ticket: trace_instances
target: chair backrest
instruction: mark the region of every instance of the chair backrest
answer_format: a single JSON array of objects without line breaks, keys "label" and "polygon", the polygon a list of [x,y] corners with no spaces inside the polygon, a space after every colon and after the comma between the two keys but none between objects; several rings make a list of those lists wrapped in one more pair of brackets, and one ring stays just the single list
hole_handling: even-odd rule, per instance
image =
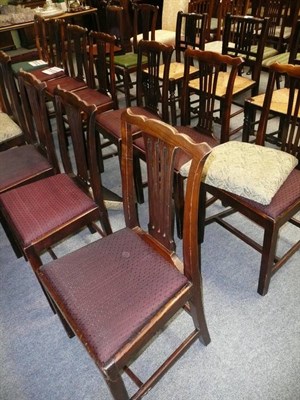
[{"label": "chair backrest", "polygon": [[64,53],[64,67],[67,74],[79,80],[88,80],[90,75],[89,72],[88,42],[88,29],[81,26],[76,25],[68,24],[65,31],[66,37],[66,49],[64,45],[63,55]]},{"label": "chair backrest", "polygon": [[173,193],[174,171],[174,160],[179,151],[184,151],[192,160],[192,164],[186,187],[186,197],[184,214],[183,255],[184,272],[190,279],[199,278],[199,264],[197,236],[199,193],[201,182],[201,176],[204,160],[210,149],[206,143],[196,144],[184,136],[179,134],[175,128],[160,121],[152,119],[145,120],[145,117],[133,115],[130,109],[123,112],[121,129],[122,133],[121,169],[122,173],[122,183],[125,219],[127,227],[134,229],[139,229],[139,225],[135,200],[133,178],[133,152],[130,125],[137,125],[141,130],[145,145],[148,182],[149,216],[148,231],[144,236],[145,240],[153,244],[171,263],[176,265],[176,257],[173,251],[175,247],[174,236]]},{"label": "chair backrest", "polygon": [[106,8],[106,17],[107,33],[116,37],[116,45],[121,48],[124,53],[131,51],[132,46],[130,42],[130,38],[128,39],[125,33],[124,10],[122,6],[112,5],[108,4]]},{"label": "chair backrest", "polygon": [[205,38],[209,41],[210,39],[209,34],[210,30],[211,20],[214,9],[214,1],[208,0],[191,0],[188,5],[188,12],[191,13],[203,14],[207,14],[207,38]]},{"label": "chair backrest", "polygon": [[187,48],[192,48],[197,49],[204,50],[205,42],[207,35],[207,14],[188,13],[184,13],[180,10],[177,15],[176,34],[175,42],[176,60],[177,62],[181,62],[181,56]]},{"label": "chair backrest", "polygon": [[[0,50],[0,84],[1,96],[3,109],[21,128],[23,132],[24,129],[25,121],[21,105],[19,93],[13,71],[10,56],[4,52]],[[31,138],[26,136],[24,131],[26,141],[30,142]]]},{"label": "chair backrest", "polygon": [[52,19],[46,20],[41,16],[36,14],[34,17],[34,26],[36,47],[38,51],[39,58],[44,60],[51,66],[63,67],[63,56],[64,30],[66,25],[65,20],[61,19]]},{"label": "chair backrest", "polygon": [[299,19],[296,23],[294,28],[292,34],[289,47],[290,54],[289,59],[289,64],[293,64],[295,65],[300,64],[300,21]]},{"label": "chair backrest", "polygon": [[221,40],[225,17],[226,17],[227,13],[229,13],[232,15],[239,15],[241,16],[246,15],[248,9],[249,1],[250,0],[220,0],[217,9],[217,28],[215,36],[216,40]]},{"label": "chair backrest", "polygon": [[296,66],[289,64],[285,64],[273,63],[270,67],[269,77],[266,90],[256,138],[256,143],[260,145],[264,145],[268,122],[271,113],[270,110],[274,89],[278,76],[286,75],[289,83],[288,100],[287,109],[285,114],[283,113],[280,114],[280,134],[281,150],[289,153],[298,158],[299,162],[298,167],[300,167],[300,127],[299,123],[300,109],[300,66]]},{"label": "chair backrest", "polygon": [[[159,114],[159,105],[161,102],[161,117],[163,121],[168,122],[169,118],[168,98],[169,92],[169,73],[172,54],[174,49],[172,45],[167,45],[153,41],[149,41],[141,40],[138,45],[137,87],[137,105],[145,108],[155,114]],[[160,75],[162,69],[160,64],[164,64],[163,72],[163,76]]]},{"label": "chair backrest", "polygon": [[[57,131],[60,151],[63,167],[65,172],[73,177],[79,186],[88,194],[92,196],[99,206],[101,211],[106,213],[101,186],[101,176],[99,171],[96,139],[95,130],[95,117],[97,110],[96,105],[89,105],[78,97],[76,94],[62,89],[58,86],[55,90],[55,107],[57,126]],[[66,120],[68,126],[66,128]],[[68,137],[68,144],[66,139]]]},{"label": "chair backrest", "polygon": [[274,47],[281,51],[284,40],[284,33],[285,29],[288,24],[289,14],[289,10],[290,0],[269,0],[262,3],[262,1],[259,5],[256,12],[256,16],[260,18],[270,18],[268,33],[266,41],[267,45],[273,46]]},{"label": "chair backrest", "polygon": [[232,56],[238,56],[244,58],[244,65],[249,67],[250,76],[256,83],[252,90],[252,95],[256,95],[258,92],[263,55],[268,32],[269,22],[269,18],[257,18],[249,16],[239,16],[227,14],[225,20],[222,50],[222,54],[226,54]]},{"label": "chair backrest", "polygon": [[[196,122],[194,129],[195,129],[210,136],[214,136],[214,113],[216,108],[215,103],[216,97],[222,97],[221,129],[220,142],[222,143],[229,140],[230,130],[230,115],[232,100],[234,82],[240,68],[244,60],[240,57],[233,57],[213,52],[187,49],[185,53],[185,63],[183,87],[182,89],[181,120],[182,125],[191,125],[191,95],[193,99],[192,105]],[[220,85],[225,76],[224,71],[224,67],[230,67],[230,72],[227,85]],[[200,72],[191,74],[191,67],[196,68]],[[221,92],[218,92],[222,86]]]},{"label": "chair backrest", "polygon": [[150,4],[134,3],[133,6],[134,13],[133,26],[133,48],[134,52],[138,52],[137,51],[138,42],[137,37],[140,31],[142,34],[142,40],[155,40],[155,34],[158,12],[158,7]]},{"label": "chair backrest", "polygon": [[48,111],[46,104],[46,95],[45,90],[47,86],[45,82],[41,82],[33,75],[27,72],[21,70],[18,74],[18,80],[20,93],[20,97],[25,120],[25,124],[24,129],[26,129],[25,134],[26,137],[31,137],[31,143],[36,145],[36,147],[48,160],[53,167],[55,172],[58,173],[59,169],[58,163],[55,151],[55,147],[51,129]]},{"label": "chair backrest", "polygon": [[90,80],[90,87],[95,88],[102,93],[111,96],[114,102],[114,109],[118,108],[118,101],[116,93],[115,72],[114,56],[115,44],[115,36],[107,34],[107,33],[91,31],[89,34],[89,58]]}]

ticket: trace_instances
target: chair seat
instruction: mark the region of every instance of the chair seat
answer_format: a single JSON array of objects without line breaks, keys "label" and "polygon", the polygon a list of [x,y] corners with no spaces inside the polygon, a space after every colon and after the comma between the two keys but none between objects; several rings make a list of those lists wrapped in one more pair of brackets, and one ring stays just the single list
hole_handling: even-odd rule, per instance
[{"label": "chair seat", "polygon": [[95,89],[87,88],[83,88],[85,89],[79,89],[76,93],[81,99],[85,101],[89,104],[93,104],[97,106],[97,108],[101,107],[102,108],[103,106],[103,111],[110,110],[113,106],[113,101],[111,97],[105,94],[101,93]]},{"label": "chair seat", "polygon": [[[155,30],[155,41],[168,45],[170,45],[175,46],[176,32],[174,31],[167,30],[161,29],[157,29],[159,30]],[[138,35],[137,36],[137,43],[144,38],[142,33]],[[130,39],[130,40],[133,45],[133,38]],[[151,36],[151,32],[149,32],[149,37]]]},{"label": "chair seat", "polygon": [[48,92],[53,95],[54,91],[58,84],[62,89],[64,89],[68,91],[74,91],[78,90],[87,86],[85,82],[76,79],[68,76],[64,76],[57,79],[49,80],[45,83],[47,83],[47,92]]},{"label": "chair seat", "polygon": [[0,112],[0,127],[1,125],[0,134],[0,143],[5,142],[3,141],[9,140],[17,136],[21,136],[22,135],[22,131],[20,127],[11,119],[9,115],[3,112]]},{"label": "chair seat", "polygon": [[253,208],[255,213],[262,213],[266,217],[272,219],[276,219],[288,209],[300,204],[300,170],[294,169],[282,185],[273,198],[270,204],[266,206],[254,201],[245,198],[237,195],[232,194],[232,197],[237,199],[239,203],[243,204],[246,207]]},{"label": "chair seat", "polygon": [[189,283],[185,276],[173,267],[161,256],[142,240],[140,236],[129,229],[125,228],[95,242],[42,267],[38,273],[41,281],[46,283],[47,289],[55,301],[61,305],[65,316],[72,315],[71,326],[83,343],[98,365],[102,366],[113,358],[114,354],[140,331],[172,296]]},{"label": "chair seat", "polygon": [[[96,124],[101,126],[109,134],[117,138],[121,138],[121,116],[124,110],[125,109],[119,109],[117,110],[109,111],[105,113],[98,114],[96,117]],[[131,107],[130,109],[134,112],[132,113],[143,115],[149,118],[155,118],[159,119],[159,117],[144,109],[140,107]],[[140,131],[136,126],[132,126],[132,132],[134,133]]]},{"label": "chair seat", "polygon": [[[237,75],[234,82],[233,92],[233,95],[237,94],[243,91],[250,89],[255,83],[255,81],[245,77]],[[228,72],[224,72],[220,71],[218,77],[216,92],[216,96],[220,98],[224,96],[225,96],[228,84],[230,73]],[[200,80],[196,79],[189,82],[189,86],[194,89],[199,90],[199,81]]]},{"label": "chair seat", "polygon": [[[287,113],[289,94],[289,89],[287,88],[282,88],[273,91],[270,107],[270,110],[277,113],[285,114]],[[265,94],[261,94],[251,98],[251,104],[254,106],[262,108],[264,102]],[[295,97],[294,104],[296,104],[296,99],[298,91],[296,89],[295,92]]]},{"label": "chair seat", "polygon": [[267,68],[271,65],[276,62],[283,64],[287,64],[289,60],[290,54],[289,52],[284,52],[286,53],[281,53],[264,59],[262,62],[262,67]]},{"label": "chair seat", "polygon": [[43,82],[45,81],[49,81],[55,79],[63,77],[66,77],[66,75],[63,69],[61,69],[58,71],[50,75],[44,72],[45,71],[46,71],[50,68],[48,67],[44,68],[42,68],[34,70],[35,71],[30,71],[36,78]]},{"label": "chair seat", "polygon": [[59,227],[73,220],[97,207],[93,200],[80,189],[68,175],[64,174],[59,174],[7,191],[0,196],[0,205],[5,211],[9,219],[15,226],[16,230],[20,234],[20,239],[24,248],[36,241],[50,234]]},{"label": "chair seat", "polygon": [[23,145],[25,146],[15,147],[0,153],[0,170],[2,171],[0,175],[0,193],[7,191],[10,187],[14,187],[29,179],[31,179],[47,172],[50,174],[53,169],[45,157],[40,154],[33,145]]},{"label": "chair seat", "polygon": [[31,72],[36,70],[49,68],[48,64],[45,61],[44,64],[32,65],[32,63],[37,63],[35,62],[39,61],[43,62],[43,60],[34,60],[32,61],[24,61],[13,63],[12,62],[12,67],[14,74],[17,74],[21,69],[26,72]]},{"label": "chair seat", "polygon": [[[114,63],[117,67],[118,66],[125,68],[128,68],[133,67],[137,65],[137,54],[132,52],[133,53],[128,53],[121,55],[115,55],[114,59]],[[144,63],[148,62],[147,61],[146,57],[142,57],[142,62]]]}]

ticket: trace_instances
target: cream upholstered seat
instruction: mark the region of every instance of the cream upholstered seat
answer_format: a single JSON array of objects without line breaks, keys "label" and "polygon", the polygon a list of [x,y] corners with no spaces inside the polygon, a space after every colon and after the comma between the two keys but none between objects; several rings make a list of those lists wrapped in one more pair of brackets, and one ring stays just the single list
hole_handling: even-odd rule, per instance
[{"label": "cream upholstered seat", "polygon": [[[175,46],[176,32],[176,24],[178,10],[179,11],[187,12],[189,0],[180,0],[176,1],[176,7],[173,0],[164,0],[163,4],[162,15],[162,28],[155,30],[155,40],[162,43]],[[142,34],[137,35],[137,41],[142,40]]]}]

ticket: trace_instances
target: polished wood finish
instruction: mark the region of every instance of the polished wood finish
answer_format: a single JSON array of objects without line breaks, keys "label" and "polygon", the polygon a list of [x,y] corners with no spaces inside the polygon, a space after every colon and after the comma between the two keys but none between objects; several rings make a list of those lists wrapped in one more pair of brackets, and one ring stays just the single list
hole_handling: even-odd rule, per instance
[{"label": "polished wood finish", "polygon": [[[299,193],[300,169],[295,169],[289,176],[273,198],[270,204],[266,206],[211,186],[205,185],[207,191],[222,201],[227,206],[232,207],[232,210],[226,210],[218,215],[207,218],[206,223],[217,222],[229,231],[237,236],[262,254],[261,259],[258,287],[258,293],[262,295],[267,294],[271,278],[278,269],[282,267],[289,258],[300,249],[300,241],[295,238],[295,242],[291,245],[288,251],[283,255],[279,257],[276,256],[276,245],[278,238],[280,228],[289,221],[293,223],[300,229],[300,222],[292,219],[300,209],[300,195],[297,196],[297,190]],[[260,145],[264,144],[274,89],[278,74],[283,75],[287,74],[289,83],[289,91],[287,112],[281,120],[282,126],[282,132],[280,150],[285,151],[296,156],[300,161],[300,143],[299,126],[300,104],[300,91],[298,90],[300,81],[300,66],[296,66],[281,64],[274,64],[270,68],[270,73],[260,119],[259,126],[256,138],[256,144]],[[257,224],[262,228],[264,233],[262,246],[222,218],[234,211],[238,211]]]},{"label": "polished wood finish", "polygon": [[[57,119],[57,125],[61,157],[65,171],[63,174],[57,174],[49,178],[43,179],[4,193],[0,197],[1,213],[6,225],[15,241],[16,245],[29,262],[35,273],[42,262],[40,257],[42,252],[49,250],[52,257],[57,258],[50,247],[70,235],[78,232],[82,227],[89,226],[93,231],[97,230],[102,236],[112,233],[106,209],[103,201],[100,176],[98,169],[98,164],[95,141],[95,119],[96,107],[87,105],[76,96],[57,87],[55,98],[55,112]],[[68,126],[68,131],[74,153],[74,165],[69,156],[69,148],[66,142],[66,121]],[[20,216],[16,209],[20,201],[22,205],[22,220],[30,221],[30,231],[24,226],[20,225]],[[82,121],[82,112],[86,114],[86,119]],[[49,201],[56,203],[56,207],[49,205]],[[26,204],[22,204],[24,196],[26,196]],[[77,197],[78,202],[74,208],[74,201]],[[94,223],[100,221],[101,227]],[[47,211],[47,219],[43,218]]]},{"label": "polished wood finish", "polygon": [[[39,276],[44,286],[73,331],[79,338],[102,373],[113,398],[117,400],[130,399],[121,375],[124,371],[139,386],[132,398],[139,399],[146,394],[196,340],[201,339],[206,346],[210,341],[203,310],[200,267],[200,257],[197,239],[197,221],[199,194],[202,170],[205,158],[211,149],[205,144],[196,144],[177,132],[174,128],[161,122],[133,114],[129,108],[122,116],[122,183],[126,228],[99,241],[91,247],[83,248],[79,251],[40,269]],[[189,310],[194,323],[194,329],[146,382],[141,382],[128,366],[131,362],[165,325],[188,302]],[[183,244],[183,262],[176,256],[173,235],[172,196],[173,172],[173,162],[179,148],[188,153],[193,161],[190,176],[187,182],[185,220]],[[136,125],[143,135],[147,157],[147,167],[149,183],[149,220],[148,229],[144,229],[139,225],[134,193],[133,154],[131,127]],[[91,291],[87,289],[91,280],[97,286],[102,284],[102,276],[107,266],[106,260],[107,248],[113,248],[114,256],[109,263],[111,271],[117,271],[124,263],[121,258],[129,257],[129,263],[126,263],[126,273],[122,278],[122,290],[118,278],[110,279],[109,292],[118,304],[126,304],[121,319],[128,322],[125,329],[115,329],[111,322],[114,317],[110,313],[112,303],[107,303],[107,298],[102,290]],[[67,271],[69,283],[85,269],[86,251],[92,252],[93,264],[89,263],[94,272],[88,276],[84,273],[79,283],[79,290],[73,295],[62,287]],[[164,274],[174,275],[174,279],[183,279],[187,282],[170,293],[170,280],[163,277]],[[121,243],[129,239],[134,243],[135,255],[129,251],[123,251]],[[97,312],[93,315],[90,308],[81,307],[83,297],[88,300],[85,304],[97,304]],[[152,288],[152,295],[145,297],[143,281],[147,281]],[[155,299],[159,292],[164,299],[161,306],[156,306]],[[142,314],[142,319],[133,331],[131,324],[136,322],[136,315]],[[131,275],[138,271],[141,280],[132,281]],[[75,255],[76,261],[72,263],[72,274],[68,274],[70,262],[69,257],[73,259]],[[90,334],[95,326],[97,334]],[[108,330],[112,329],[111,334],[104,334]],[[164,287],[161,292],[160,287],[163,281]],[[103,350],[112,347],[110,351]]]}]

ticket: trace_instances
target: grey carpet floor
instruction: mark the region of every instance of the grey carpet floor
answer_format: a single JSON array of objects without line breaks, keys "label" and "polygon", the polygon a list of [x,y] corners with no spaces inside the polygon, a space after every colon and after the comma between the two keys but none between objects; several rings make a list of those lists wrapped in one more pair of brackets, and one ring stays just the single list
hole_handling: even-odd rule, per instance
[{"label": "grey carpet floor", "polygon": [[[269,292],[264,298],[256,294],[260,257],[258,253],[217,225],[213,224],[206,228],[205,242],[202,247],[202,268],[204,284],[204,296],[206,315],[212,341],[207,348],[196,342],[145,398],[150,399],[254,400],[295,400],[300,398],[300,254],[296,254],[272,279]],[[1,277],[0,308],[0,400],[107,400],[111,398],[103,378],[77,338],[69,339],[56,316],[52,314],[39,285],[28,264],[22,259],[17,260],[2,230],[0,230],[0,273]],[[134,362],[133,368],[143,378],[148,377],[164,356],[169,353],[191,327],[189,318],[182,311],[149,346],[140,358]],[[87,231],[83,231],[55,247],[55,251],[61,255],[98,238],[97,234],[92,235]],[[108,160],[107,170],[109,174],[104,173],[105,185],[120,193],[120,180],[117,158]],[[295,240],[300,231],[290,225],[280,230],[279,254]],[[239,215],[229,217],[255,238],[261,240],[262,230]],[[114,231],[124,226],[122,210],[111,209],[109,213]],[[145,205],[141,208],[143,224],[145,221]],[[132,393],[134,386],[126,380]],[[215,204],[213,212],[221,205]],[[49,258],[45,255],[44,262]]]}]

